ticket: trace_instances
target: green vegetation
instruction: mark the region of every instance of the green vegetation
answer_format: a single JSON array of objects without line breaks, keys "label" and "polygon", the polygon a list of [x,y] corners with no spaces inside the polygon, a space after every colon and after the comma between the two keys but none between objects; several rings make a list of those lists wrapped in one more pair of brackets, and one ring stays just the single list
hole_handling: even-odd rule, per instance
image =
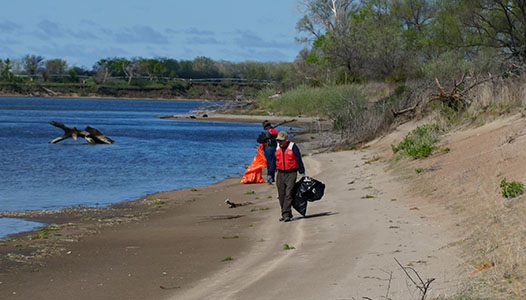
[{"label": "green vegetation", "polygon": [[267,207],[260,207],[258,208],[253,208],[252,207],[251,212],[260,211],[265,211],[270,209]]},{"label": "green vegetation", "polygon": [[394,154],[399,154],[399,157],[411,157],[416,159],[421,158],[428,157],[432,152],[439,148],[435,144],[439,142],[439,129],[438,125],[423,125],[418,127],[409,133],[402,142],[398,144],[398,146],[391,145]]},{"label": "green vegetation", "polygon": [[290,250],[297,249],[293,246],[288,244],[284,244],[283,246],[283,250]]},{"label": "green vegetation", "polygon": [[221,238],[226,239],[236,239],[240,237],[238,235],[234,235],[232,236],[224,236]]},{"label": "green vegetation", "polygon": [[152,203],[155,203],[153,204],[159,208],[161,208],[165,205],[163,204],[166,204],[166,201],[160,200],[161,199],[157,199]]},{"label": "green vegetation", "polygon": [[46,239],[48,238],[51,231],[56,231],[60,229],[61,228],[59,225],[55,224],[51,224],[51,225],[41,228],[36,234],[29,236],[30,241],[31,240],[40,239]]},{"label": "green vegetation", "polygon": [[509,199],[512,198],[516,197],[523,194],[524,192],[524,184],[516,181],[508,182],[507,183],[506,178],[505,178],[501,181],[500,186],[502,190],[502,196]]},{"label": "green vegetation", "polygon": [[231,261],[234,259],[230,256],[228,256],[224,258],[220,261],[223,262],[227,261]]}]

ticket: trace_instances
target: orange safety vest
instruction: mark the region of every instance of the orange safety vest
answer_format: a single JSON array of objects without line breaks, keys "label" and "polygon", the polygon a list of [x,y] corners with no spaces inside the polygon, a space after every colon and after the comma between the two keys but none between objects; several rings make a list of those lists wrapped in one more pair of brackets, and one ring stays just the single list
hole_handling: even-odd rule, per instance
[{"label": "orange safety vest", "polygon": [[285,158],[283,158],[283,152],[279,145],[277,146],[275,154],[276,158],[276,165],[277,169],[282,171],[291,170],[295,170],[299,169],[299,167],[296,156],[294,153],[293,149],[294,143],[290,141],[288,146],[285,150]]}]

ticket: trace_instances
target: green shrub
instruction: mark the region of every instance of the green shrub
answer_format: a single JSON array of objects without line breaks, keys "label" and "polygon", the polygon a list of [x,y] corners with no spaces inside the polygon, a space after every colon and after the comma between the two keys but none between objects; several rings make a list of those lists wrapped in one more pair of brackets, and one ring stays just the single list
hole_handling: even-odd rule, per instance
[{"label": "green shrub", "polygon": [[420,126],[415,129],[409,133],[401,143],[397,146],[391,145],[392,149],[395,154],[399,153],[401,157],[405,156],[415,158],[415,159],[427,157],[435,150],[439,148],[435,144],[439,142],[439,129],[438,125],[435,124],[431,125],[426,125]]},{"label": "green shrub", "polygon": [[297,249],[293,246],[288,244],[284,244],[283,246],[283,250],[292,250]]},{"label": "green shrub", "polygon": [[524,184],[516,181],[508,182],[507,183],[506,178],[505,178],[501,181],[500,186],[502,189],[502,196],[509,199],[509,198],[513,198],[523,194],[524,190]]}]

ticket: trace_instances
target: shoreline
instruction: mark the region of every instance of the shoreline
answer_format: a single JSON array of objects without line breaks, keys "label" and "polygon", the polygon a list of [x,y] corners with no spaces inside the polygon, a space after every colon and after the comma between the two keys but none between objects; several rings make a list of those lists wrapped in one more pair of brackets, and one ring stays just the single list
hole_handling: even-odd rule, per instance
[{"label": "shoreline", "polygon": [[237,101],[235,100],[224,100],[202,99],[197,99],[175,98],[134,98],[106,96],[90,96],[68,95],[44,96],[35,96],[15,94],[0,94],[0,98],[4,97],[17,98],[60,98],[83,99],[90,99],[113,100],[128,100],[132,101],[136,100],[151,101],[149,100],[158,101],[183,101],[202,102],[211,101],[226,102]]},{"label": "shoreline", "polygon": [[[56,210],[42,210],[19,212],[1,212],[0,216],[40,222],[48,224],[35,230],[12,234],[0,242],[0,299],[2,294],[2,288],[11,287],[16,290],[17,282],[33,281],[35,271],[39,274],[55,274],[41,276],[55,276],[65,271],[59,268],[65,261],[73,259],[73,252],[86,260],[94,246],[104,241],[105,246],[96,252],[104,251],[104,257],[111,257],[116,260],[121,259],[113,254],[119,246],[114,244],[116,238],[112,234],[117,231],[119,236],[144,236],[136,232],[145,226],[150,228],[155,225],[145,225],[160,222],[174,223],[173,218],[180,218],[180,227],[191,228],[195,226],[207,228],[198,230],[212,236],[210,241],[188,239],[185,232],[178,240],[185,240],[184,246],[177,242],[171,242],[174,248],[183,247],[180,253],[192,252],[196,247],[205,249],[217,247],[217,243],[223,244],[221,257],[206,253],[196,262],[182,268],[186,275],[178,280],[179,285],[186,285],[194,282],[204,274],[209,274],[224,267],[223,259],[238,257],[248,250],[254,242],[247,238],[254,227],[268,219],[269,212],[276,210],[275,185],[261,184],[240,185],[241,177],[231,177],[207,186],[186,188],[149,194],[132,201],[120,202],[103,208],[85,207],[73,207]],[[311,137],[319,134],[301,130],[293,139],[306,141],[302,153],[308,154],[323,146],[322,139],[313,141]],[[150,291],[146,297],[160,298],[175,287],[168,281],[152,295]],[[239,122],[240,118],[235,116],[218,114],[217,118],[224,122]],[[233,209],[224,202],[228,199],[232,202],[247,205]],[[259,123],[261,118],[243,117],[244,122]],[[136,246],[137,241],[125,249],[147,249],[148,245]],[[297,126],[308,124],[311,119],[304,119],[291,123]],[[138,260],[138,268],[144,270],[151,267]],[[151,241],[150,244],[164,244],[168,241]],[[134,295],[128,295],[128,299],[145,299]],[[187,219],[185,212],[189,212],[193,215],[192,219]],[[165,274],[170,272],[162,271],[162,279],[167,279]],[[59,292],[55,291],[51,298],[56,298]],[[170,235],[176,236],[181,233],[173,231]],[[274,120],[282,120],[282,117],[268,118]],[[178,266],[185,265],[186,257]],[[80,262],[71,262],[78,267]],[[87,265],[80,268],[91,268]]]},{"label": "shoreline", "polygon": [[[67,236],[66,240],[73,241],[78,241],[94,234],[98,231],[97,227],[109,227],[146,220],[159,207],[165,206],[164,200],[158,200],[157,195],[174,194],[192,194],[194,190],[208,189],[241,180],[241,176],[227,178],[210,185],[202,186],[197,186],[165,191],[144,195],[135,200],[119,202],[102,207],[76,206],[50,210],[6,211],[0,211],[0,218],[8,218],[39,222],[43,225],[33,230],[23,231],[10,234],[0,240],[0,257],[6,257],[15,253],[21,257],[13,261],[2,259],[0,263],[0,269],[16,269],[18,263],[22,263],[22,269],[26,263],[33,264],[46,259],[55,255],[57,246],[63,238],[52,238],[54,234],[60,232],[57,237]],[[257,123],[269,118],[273,123],[288,119],[283,117],[268,117],[224,114],[212,112],[208,112],[212,117],[200,119],[202,118],[193,119],[189,118],[190,114],[168,116],[164,119],[177,120],[215,121],[224,122]],[[296,130],[294,139],[302,140],[306,142],[304,154],[312,153],[315,149],[324,146],[318,142],[310,142],[311,136],[308,129]],[[297,126],[307,126],[315,119],[311,118],[301,118],[291,120],[290,124]],[[28,251],[20,251],[16,248],[37,248],[40,253],[36,255],[26,255]]]},{"label": "shoreline", "polygon": [[[92,251],[102,241],[103,247],[96,251],[113,260],[119,260],[122,254],[116,250],[121,247],[117,239],[127,236],[132,239],[146,236],[137,232],[146,224],[172,222],[172,218],[180,218],[179,226],[192,228],[197,223],[201,227],[206,227],[205,232],[210,235],[210,240],[188,240],[183,244],[176,242],[187,239],[185,231],[180,232],[166,226],[159,226],[169,231],[174,240],[156,241],[161,244],[170,243],[172,249],[182,249],[176,253],[191,253],[195,247],[216,247],[217,242],[228,243],[224,247],[224,257],[231,256],[236,257],[248,247],[248,240],[236,237],[244,230],[236,230],[231,233],[225,232],[234,223],[242,223],[245,230],[251,230],[249,224],[256,223],[260,218],[251,210],[258,206],[250,205],[241,215],[238,208],[233,212],[223,200],[228,198],[236,202],[245,202],[250,195],[245,195],[245,188],[239,184],[240,178],[229,178],[212,185],[149,194],[137,200],[114,204],[107,208],[82,208],[64,209],[57,212],[35,211],[36,216],[27,219],[51,223],[46,228],[44,237],[42,229],[11,235],[9,239],[0,242],[0,283],[0,295],[8,296],[11,292],[3,293],[8,286],[18,286],[17,282],[25,282],[32,281],[35,274],[67,274],[61,267],[65,261],[81,257],[85,260],[94,259]],[[203,273],[210,272],[221,267],[221,258],[212,260],[203,258],[200,263],[195,263],[185,268],[185,280],[177,280],[186,284],[195,280],[193,273],[196,269]],[[172,285],[164,273],[175,273],[167,270],[155,274],[167,282],[157,287],[157,298],[161,295],[166,295]],[[147,249],[152,244],[137,245],[141,241],[137,241],[124,247],[128,253],[136,249]],[[210,203],[209,194],[224,195],[217,204]],[[148,291],[148,295],[124,297],[131,299],[144,299],[152,294]],[[150,267],[148,263],[137,262],[143,270]],[[193,215],[192,220],[186,219],[189,212]],[[89,263],[79,269],[90,269]],[[52,299],[61,299],[61,296],[53,295]],[[75,298],[74,294],[70,294],[66,299]],[[268,188],[265,184],[255,188]],[[22,291],[12,291],[20,295]],[[83,263],[75,261],[76,266]],[[163,260],[172,260],[166,256]],[[161,257],[156,253],[156,260]],[[178,233],[183,235],[177,238]],[[155,248],[149,250],[156,252]]]},{"label": "shoreline", "polygon": [[[387,281],[371,280],[385,277],[386,270],[394,270],[393,287],[407,284],[406,279],[392,259],[394,254],[403,263],[411,264],[420,272],[437,278],[432,287],[440,293],[453,291],[458,280],[457,261],[449,246],[456,240],[433,223],[428,211],[413,210],[415,198],[406,192],[407,185],[393,176],[386,165],[392,154],[390,145],[396,138],[381,139],[377,144],[352,151],[326,152],[323,147],[331,146],[334,136],[320,131],[296,135],[292,139],[300,145],[308,175],[317,178],[328,186],[323,200],[309,205],[308,216],[302,217],[294,212],[295,218],[289,223],[277,222],[280,214],[275,185],[261,184],[242,185],[239,178],[229,178],[213,185],[151,194],[135,201],[116,204],[103,215],[89,215],[104,211],[78,211],[69,222],[58,226],[48,226],[44,236],[29,240],[30,235],[21,235],[20,239],[0,243],[0,299],[34,298],[47,299],[250,299],[257,295],[272,299],[292,290],[291,299],[339,299],[365,296],[376,299],[386,295]],[[393,288],[390,296],[406,299],[410,296]],[[240,205],[234,208],[226,204],[226,200]],[[396,132],[400,138],[406,130]]]}]

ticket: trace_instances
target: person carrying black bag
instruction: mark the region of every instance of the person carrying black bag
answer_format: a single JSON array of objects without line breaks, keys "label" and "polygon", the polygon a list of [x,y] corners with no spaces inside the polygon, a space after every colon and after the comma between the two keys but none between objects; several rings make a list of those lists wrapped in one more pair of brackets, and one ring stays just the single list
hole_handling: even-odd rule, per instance
[{"label": "person carrying black bag", "polygon": [[297,176],[298,171],[302,177],[305,177],[305,169],[299,148],[295,143],[289,141],[287,131],[280,131],[276,139],[279,145],[277,146],[275,151],[277,174],[276,183],[281,211],[281,216],[280,221],[289,222],[292,218],[292,211],[293,191]]},{"label": "person carrying black bag", "polygon": [[277,145],[276,138],[278,132],[271,124],[268,120],[261,122],[264,130],[257,138],[257,142],[264,145],[263,148],[264,154],[267,161],[267,183],[272,184],[275,180],[275,167],[276,169],[275,160],[275,153]]}]

